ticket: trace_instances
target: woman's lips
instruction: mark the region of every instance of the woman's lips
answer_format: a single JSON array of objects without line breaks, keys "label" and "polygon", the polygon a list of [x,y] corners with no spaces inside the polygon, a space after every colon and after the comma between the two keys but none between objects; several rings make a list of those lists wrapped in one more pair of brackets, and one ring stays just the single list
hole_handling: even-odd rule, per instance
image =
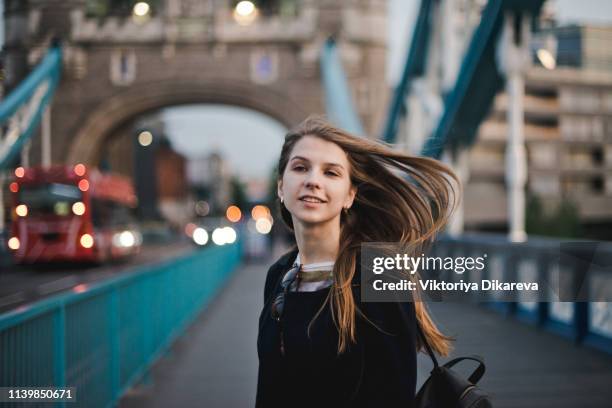
[{"label": "woman's lips", "polygon": [[304,195],[297,198],[301,201],[318,202],[326,202],[326,201],[320,198],[313,195]]},{"label": "woman's lips", "polygon": [[304,198],[298,200],[301,202],[302,202],[305,207],[313,207],[313,208],[321,205],[325,203],[326,202],[318,201],[313,201],[315,200],[308,201]]}]

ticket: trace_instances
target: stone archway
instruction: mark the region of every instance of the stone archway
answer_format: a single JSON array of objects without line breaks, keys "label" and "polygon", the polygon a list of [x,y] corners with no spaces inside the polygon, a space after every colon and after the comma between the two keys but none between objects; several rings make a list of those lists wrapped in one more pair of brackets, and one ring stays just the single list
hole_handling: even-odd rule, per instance
[{"label": "stone archway", "polygon": [[217,80],[193,81],[167,80],[135,85],[101,103],[87,118],[76,134],[66,159],[69,164],[79,162],[92,164],[97,163],[101,146],[113,130],[122,124],[139,115],[165,107],[176,105],[198,103],[212,103],[233,105],[252,109],[271,116],[286,126],[291,127],[303,120],[310,112],[304,112],[300,105],[284,94],[272,89],[246,82]]}]

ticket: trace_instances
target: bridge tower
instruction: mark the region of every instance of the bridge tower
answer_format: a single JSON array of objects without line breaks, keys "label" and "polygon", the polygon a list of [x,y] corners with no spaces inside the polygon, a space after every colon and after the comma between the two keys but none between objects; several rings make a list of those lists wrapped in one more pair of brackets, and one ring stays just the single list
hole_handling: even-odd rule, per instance
[{"label": "bridge tower", "polygon": [[[107,155],[114,159],[115,170],[128,173],[132,130],[129,125],[139,116],[169,106],[198,103],[229,104],[253,109],[269,115],[290,128],[310,113],[325,113],[324,98],[319,66],[319,55],[324,41],[330,36],[335,36],[358,113],[367,132],[374,136],[380,127],[387,101],[388,89],[385,78],[386,40],[386,0],[259,0],[257,17],[250,22],[237,20],[234,8],[237,2],[229,0],[151,0],[149,13],[141,19],[133,14],[133,0],[7,0],[5,8],[7,88],[15,86],[38,60],[53,37],[60,38],[64,48],[64,72],[51,109],[52,161],[68,163],[80,162],[97,164]],[[40,162],[40,138],[34,138],[30,163]]]}]

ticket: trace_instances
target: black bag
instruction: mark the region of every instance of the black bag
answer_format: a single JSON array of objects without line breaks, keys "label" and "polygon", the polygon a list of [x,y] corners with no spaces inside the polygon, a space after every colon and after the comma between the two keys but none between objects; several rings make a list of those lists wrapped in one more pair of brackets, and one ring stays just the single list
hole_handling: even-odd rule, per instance
[{"label": "black bag", "polygon": [[[440,366],[418,323],[417,324],[417,330],[429,355],[433,362],[434,366],[430,376],[422,386],[416,396],[416,408],[492,408],[492,404],[488,395],[481,389],[475,385],[482,377],[485,371],[485,366],[482,357],[475,355],[455,358]],[[466,380],[450,369],[456,364],[464,360],[472,360],[480,363],[474,371],[467,380]]]}]

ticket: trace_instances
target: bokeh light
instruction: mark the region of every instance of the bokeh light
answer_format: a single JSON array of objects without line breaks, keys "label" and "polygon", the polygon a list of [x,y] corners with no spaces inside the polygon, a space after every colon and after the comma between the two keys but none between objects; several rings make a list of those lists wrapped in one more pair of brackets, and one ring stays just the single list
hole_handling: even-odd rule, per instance
[{"label": "bokeh light", "polygon": [[193,239],[196,244],[200,245],[204,245],[208,242],[209,238],[208,233],[204,228],[200,227],[199,227],[194,230],[193,235]]},{"label": "bokeh light", "polygon": [[83,234],[80,239],[80,243],[82,247],[86,248],[90,248],[93,247],[94,241],[92,235],[88,234]]},{"label": "bokeh light", "polygon": [[74,166],[74,171],[77,176],[82,176],[84,175],[86,171],[86,166],[80,163]]},{"label": "bokeh light", "polygon": [[133,12],[134,16],[139,17],[143,17],[149,14],[150,10],[150,7],[148,3],[144,2],[139,2],[135,4],[133,8]]},{"label": "bokeh light", "polygon": [[253,207],[251,211],[251,215],[253,219],[257,220],[264,217],[269,217],[270,215],[270,211],[268,207],[263,205],[257,205]]},{"label": "bokeh light", "polygon": [[8,247],[12,250],[18,250],[20,246],[20,242],[18,238],[16,237],[11,237],[8,241]]},{"label": "bokeh light", "polygon": [[15,210],[17,215],[21,217],[23,217],[27,216],[28,212],[28,208],[25,204],[21,204],[17,206]]},{"label": "bokeh light", "polygon": [[72,211],[75,215],[79,215],[79,216],[84,214],[86,208],[84,203],[79,201],[80,202],[75,202],[72,206]]},{"label": "bokeh light", "polygon": [[79,181],[78,186],[81,191],[87,191],[89,188],[89,181],[85,179],[83,179]]},{"label": "bokeh light", "polygon": [[143,131],[139,133],[138,137],[138,141],[141,146],[146,147],[152,144],[153,138],[153,136],[151,132],[147,131]]},{"label": "bokeh light", "polygon": [[256,222],[255,226],[257,231],[258,232],[262,234],[268,234],[271,230],[272,226],[272,222],[267,218],[259,218]]},{"label": "bokeh light", "polygon": [[234,205],[227,207],[226,214],[226,218],[231,222],[235,222],[233,223],[239,222],[242,217],[241,209]]}]

